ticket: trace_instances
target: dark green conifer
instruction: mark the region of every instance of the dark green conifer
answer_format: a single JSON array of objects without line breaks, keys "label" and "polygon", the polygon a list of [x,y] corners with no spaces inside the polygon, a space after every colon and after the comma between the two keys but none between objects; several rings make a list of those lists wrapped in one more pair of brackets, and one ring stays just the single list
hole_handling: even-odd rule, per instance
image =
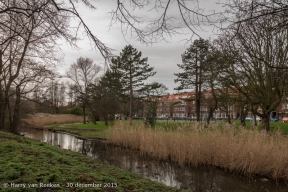
[{"label": "dark green conifer", "polygon": [[198,122],[200,119],[200,110],[201,96],[202,86],[204,82],[204,78],[205,72],[204,73],[205,62],[208,52],[209,44],[208,40],[205,40],[200,38],[199,40],[195,40],[191,46],[182,54],[182,64],[177,64],[178,67],[184,71],[180,73],[174,73],[177,77],[174,81],[176,82],[174,83],[180,82],[180,84],[175,90],[191,89],[195,90],[195,108],[197,120]]},{"label": "dark green conifer", "polygon": [[130,125],[132,125],[133,104],[133,100],[134,94],[136,94],[143,91],[144,90],[146,86],[145,87],[144,81],[148,79],[148,77],[155,75],[154,68],[149,66],[148,62],[147,64],[148,59],[147,57],[143,58],[142,57],[142,53],[135,48],[134,48],[130,45],[126,45],[120,54],[121,55],[116,58],[112,59],[112,63],[111,68],[116,68],[117,70],[121,75],[120,80],[123,90],[129,94],[129,102],[130,100],[129,109],[129,117]]}]

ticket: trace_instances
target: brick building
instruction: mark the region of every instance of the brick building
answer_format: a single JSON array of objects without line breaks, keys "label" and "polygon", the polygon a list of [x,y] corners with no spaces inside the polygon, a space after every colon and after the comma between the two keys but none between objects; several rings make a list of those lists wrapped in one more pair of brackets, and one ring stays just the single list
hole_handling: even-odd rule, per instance
[{"label": "brick building", "polygon": [[[195,107],[195,92],[185,92],[187,93],[171,94],[164,95],[158,99],[157,117],[162,118],[166,117],[185,118],[196,118]],[[200,113],[201,119],[206,118],[208,117],[209,103],[209,98],[211,101],[211,91],[203,91],[202,94],[201,104],[200,109]],[[227,118],[227,114],[229,114],[231,118],[235,118],[237,115],[237,108],[233,105],[235,104],[232,104],[228,106],[228,113],[219,107],[218,109],[214,111],[213,116],[213,118]]]},{"label": "brick building", "polygon": [[[158,102],[157,115],[158,118],[196,118],[195,107],[195,92],[184,92],[186,93],[170,94],[164,95],[158,99],[157,97]],[[227,119],[229,114],[231,119],[238,118],[240,113],[236,103],[230,102],[232,103],[225,103],[225,108],[223,103],[219,102],[219,107],[215,110],[213,114],[213,118],[218,119]],[[211,91],[203,91],[202,96],[200,110],[200,119],[204,119],[208,117],[209,103],[209,99],[212,99]],[[271,117],[275,117],[280,120],[284,117],[288,116],[288,101],[283,101],[278,107],[275,111],[271,112]],[[247,116],[252,117],[251,111]]]}]

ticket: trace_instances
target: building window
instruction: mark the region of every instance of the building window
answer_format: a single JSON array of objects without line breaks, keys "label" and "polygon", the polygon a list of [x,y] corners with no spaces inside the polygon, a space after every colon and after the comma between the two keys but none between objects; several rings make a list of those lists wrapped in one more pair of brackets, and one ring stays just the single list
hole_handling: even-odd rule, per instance
[{"label": "building window", "polygon": [[200,110],[203,111],[207,111],[207,107],[201,107]]},{"label": "building window", "polygon": [[288,104],[282,104],[282,109],[288,109]]}]

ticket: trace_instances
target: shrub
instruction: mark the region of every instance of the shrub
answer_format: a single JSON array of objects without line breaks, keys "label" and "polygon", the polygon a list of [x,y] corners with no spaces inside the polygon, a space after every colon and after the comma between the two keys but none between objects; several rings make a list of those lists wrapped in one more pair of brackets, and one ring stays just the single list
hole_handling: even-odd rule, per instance
[{"label": "shrub", "polygon": [[75,106],[75,107],[68,109],[63,110],[61,113],[64,114],[72,114],[78,116],[83,116],[84,112],[83,114],[83,109],[81,107]]}]

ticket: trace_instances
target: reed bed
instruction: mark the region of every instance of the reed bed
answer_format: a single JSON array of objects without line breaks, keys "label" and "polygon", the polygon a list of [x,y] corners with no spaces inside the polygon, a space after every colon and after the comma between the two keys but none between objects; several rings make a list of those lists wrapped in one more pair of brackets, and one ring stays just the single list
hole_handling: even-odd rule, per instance
[{"label": "reed bed", "polygon": [[222,123],[211,124],[208,128],[202,130],[200,125],[196,123],[179,125],[178,129],[168,130],[162,127],[150,128],[146,128],[143,123],[136,123],[130,127],[127,122],[116,122],[108,135],[108,141],[113,144],[135,149],[140,150],[141,155],[147,155],[159,159],[169,159],[176,162],[181,165],[187,164],[195,166],[202,165],[212,165],[249,175],[257,174],[262,175],[276,179],[280,178],[288,181],[288,137],[281,135],[280,131],[271,134],[253,129],[236,128],[236,126]]},{"label": "reed bed", "polygon": [[28,115],[30,116],[25,119],[24,118],[24,122],[28,124],[29,127],[36,128],[42,128],[46,125],[55,124],[62,124],[73,123],[77,123],[83,121],[83,117],[69,114],[58,114],[54,115],[50,114],[38,113],[39,114]]}]

